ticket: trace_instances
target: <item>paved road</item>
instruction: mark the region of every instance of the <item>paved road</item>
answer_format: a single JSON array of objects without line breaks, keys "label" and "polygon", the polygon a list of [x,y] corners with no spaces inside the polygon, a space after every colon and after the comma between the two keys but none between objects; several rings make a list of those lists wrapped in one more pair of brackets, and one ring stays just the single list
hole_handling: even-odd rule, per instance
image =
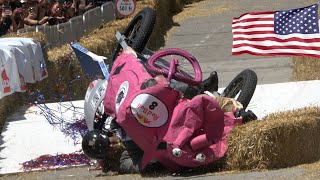
[{"label": "paved road", "polygon": [[242,1],[226,0],[222,1],[218,0],[207,0],[198,4],[198,10],[204,14],[203,12],[208,12],[208,14],[214,14],[209,16],[197,16],[197,12],[193,17],[186,19],[182,22],[178,22],[179,26],[174,27],[169,39],[166,43],[165,48],[170,47],[177,47],[185,49],[192,53],[200,62],[205,77],[207,77],[212,70],[216,70],[218,72],[220,80],[220,87],[224,87],[241,71],[246,68],[252,68],[257,74],[259,79],[257,83],[262,84],[285,82],[290,81],[292,67],[291,69],[292,63],[289,57],[272,57],[266,58],[259,56],[244,55],[238,56],[231,56],[232,41],[231,24],[233,17],[237,17],[246,12],[272,10],[286,10],[286,9],[302,7],[317,2],[313,0],[308,1],[302,0],[278,0],[274,1],[264,0],[240,0]]},{"label": "paved road", "polygon": [[[209,71],[215,70],[219,72],[220,86],[224,86],[241,71],[246,68],[251,68],[257,72],[259,80],[259,84],[273,83],[290,81],[291,68],[292,64],[289,57],[274,57],[266,58],[246,55],[238,56],[231,56],[232,37],[231,28],[231,24],[232,18],[240,15],[243,13],[251,11],[278,10],[306,6],[318,1],[312,0],[254,0],[243,0],[239,1],[229,0],[207,0],[199,4],[198,11],[206,12],[211,16],[194,16],[181,22],[178,22],[179,26],[174,27],[170,34],[170,38],[166,43],[165,47],[176,47],[183,48],[191,52],[199,60],[204,72],[204,76],[208,76]],[[75,168],[73,169],[14,175],[4,177],[0,177],[4,179],[84,179],[139,179],[140,175],[115,176],[111,177],[103,175],[100,171],[88,171],[87,168]],[[303,175],[305,170],[298,168],[293,169],[279,170],[275,171],[255,172],[236,174],[208,174],[199,176],[187,177],[163,177],[158,179],[253,179],[291,179],[295,177]]]}]

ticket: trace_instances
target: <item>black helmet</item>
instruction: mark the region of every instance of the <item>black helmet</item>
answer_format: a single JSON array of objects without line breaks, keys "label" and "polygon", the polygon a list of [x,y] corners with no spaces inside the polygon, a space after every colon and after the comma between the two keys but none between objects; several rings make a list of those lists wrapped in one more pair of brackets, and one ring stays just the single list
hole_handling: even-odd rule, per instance
[{"label": "black helmet", "polygon": [[109,146],[109,139],[106,133],[101,130],[96,129],[86,132],[86,133],[83,138],[82,143],[82,147],[84,154],[93,159],[102,159],[106,157],[107,155],[107,150]]}]

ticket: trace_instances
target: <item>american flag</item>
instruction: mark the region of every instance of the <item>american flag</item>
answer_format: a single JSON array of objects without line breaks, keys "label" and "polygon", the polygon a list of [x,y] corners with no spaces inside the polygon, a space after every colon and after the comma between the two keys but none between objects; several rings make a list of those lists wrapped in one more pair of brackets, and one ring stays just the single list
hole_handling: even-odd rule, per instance
[{"label": "american flag", "polygon": [[233,37],[232,55],[248,54],[262,56],[276,56],[280,55],[293,56],[305,56],[320,57],[320,39],[318,17],[318,4],[313,5],[301,8],[282,11],[251,12],[243,14],[239,17],[233,19],[232,27]]}]

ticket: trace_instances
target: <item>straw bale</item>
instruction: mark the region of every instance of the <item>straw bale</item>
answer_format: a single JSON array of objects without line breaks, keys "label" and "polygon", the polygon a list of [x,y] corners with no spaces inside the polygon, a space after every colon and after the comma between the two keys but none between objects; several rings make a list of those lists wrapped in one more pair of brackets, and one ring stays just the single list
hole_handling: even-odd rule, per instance
[{"label": "straw bale", "polygon": [[305,57],[293,57],[293,66],[292,79],[295,80],[301,81],[302,80],[318,80],[320,79],[320,75],[319,71],[320,67],[320,62],[319,58]]},{"label": "straw bale", "polygon": [[22,33],[18,35],[15,33],[9,33],[1,37],[7,38],[5,37],[21,37],[32,38],[41,44],[41,46],[45,46],[43,45],[47,44],[47,39],[43,33],[39,32],[25,32],[27,33]]},{"label": "straw bale", "polygon": [[320,130],[320,107],[309,107],[282,113],[278,113],[272,114],[261,120],[248,123],[234,128],[229,136],[228,141],[229,145],[227,155],[227,168],[234,170],[253,169],[271,169],[289,167],[305,163],[309,163],[317,161],[320,159]]}]

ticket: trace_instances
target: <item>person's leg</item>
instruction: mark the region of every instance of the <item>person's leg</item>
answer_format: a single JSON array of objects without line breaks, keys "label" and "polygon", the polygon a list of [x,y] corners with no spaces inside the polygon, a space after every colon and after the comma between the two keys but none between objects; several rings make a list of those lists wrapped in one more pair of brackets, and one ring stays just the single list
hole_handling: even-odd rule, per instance
[{"label": "person's leg", "polygon": [[139,173],[141,169],[140,168],[140,163],[143,156],[143,151],[132,141],[126,141],[125,140],[124,145],[126,148],[126,150],[121,154],[120,161],[120,165],[119,172],[124,174],[135,173]]},{"label": "person's leg", "polygon": [[204,92],[204,91],[215,92],[213,91],[218,91],[218,76],[216,71],[212,71],[214,72],[211,72],[209,77],[203,81],[202,82],[199,86],[190,86],[184,83],[177,81],[173,81],[175,82],[171,84],[171,87],[183,93],[185,98],[192,99],[194,96],[205,93]]},{"label": "person's leg", "polygon": [[203,81],[201,85],[202,87],[202,91],[201,93],[205,92],[203,91],[215,92],[213,91],[218,91],[218,85],[219,81],[218,79],[218,75],[216,71],[212,71],[214,72],[211,72],[209,77]]}]

